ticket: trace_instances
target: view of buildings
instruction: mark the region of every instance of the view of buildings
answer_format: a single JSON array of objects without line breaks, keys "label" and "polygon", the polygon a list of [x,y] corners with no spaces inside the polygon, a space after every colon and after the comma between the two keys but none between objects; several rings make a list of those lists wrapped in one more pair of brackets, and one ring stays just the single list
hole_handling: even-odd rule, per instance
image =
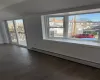
[{"label": "view of buildings", "polygon": [[53,17],[55,18],[50,18],[49,21],[49,25],[51,28],[49,30],[49,36],[52,37],[63,37],[63,17]]},{"label": "view of buildings", "polygon": [[[96,18],[97,17],[93,15],[95,14],[87,14],[89,15],[85,14],[81,14],[83,15],[75,15],[69,16],[68,32],[68,38],[79,38],[81,37],[76,37],[74,36],[88,34],[93,36],[94,37],[90,37],[84,36],[80,38],[91,38],[91,41],[93,39],[97,40],[99,36],[100,28],[100,20]],[[62,36],[63,38],[63,25],[64,27],[63,22],[63,17],[54,17],[50,19],[49,22],[50,27],[52,27],[52,29],[50,29],[50,35],[56,37],[61,37]],[[87,18],[91,15],[92,15],[94,16],[89,18],[89,19]]]}]

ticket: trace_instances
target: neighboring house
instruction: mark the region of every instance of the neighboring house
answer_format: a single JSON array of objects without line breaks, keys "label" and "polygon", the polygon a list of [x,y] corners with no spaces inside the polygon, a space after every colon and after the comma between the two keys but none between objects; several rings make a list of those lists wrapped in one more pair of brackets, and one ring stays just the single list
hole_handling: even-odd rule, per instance
[{"label": "neighboring house", "polygon": [[72,22],[74,21],[69,21],[69,36],[71,36],[73,32],[73,27],[75,27],[75,34],[73,35],[78,34],[83,34],[84,30],[89,29],[93,28],[92,27],[92,26],[96,26],[100,25],[100,22],[96,22],[88,21],[80,21]]},{"label": "neighboring house", "polygon": [[[84,30],[91,29],[93,29],[92,26],[98,26],[100,25],[100,21],[95,22],[91,21],[80,20],[78,21],[70,20],[68,26],[68,37],[72,37],[70,36],[78,34],[83,34]],[[63,27],[63,20],[58,20],[55,18],[53,18],[49,23],[50,26],[55,27]],[[56,30],[56,28],[54,32],[55,32],[56,35],[56,33],[61,34],[62,34],[62,30],[58,29],[60,30]],[[99,26],[98,29],[99,28],[100,28]],[[57,31],[58,31],[58,32],[57,33]]]},{"label": "neighboring house", "polygon": [[63,27],[63,20],[58,20],[55,18],[53,18],[49,23],[50,26],[55,27]]}]

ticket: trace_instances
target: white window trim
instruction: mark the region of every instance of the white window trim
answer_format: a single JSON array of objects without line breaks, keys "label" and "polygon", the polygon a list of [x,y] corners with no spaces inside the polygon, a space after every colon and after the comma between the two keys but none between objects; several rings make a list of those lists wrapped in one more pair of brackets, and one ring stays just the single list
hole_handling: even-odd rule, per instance
[{"label": "white window trim", "polygon": [[68,16],[65,15],[64,18],[64,38],[66,39],[68,35]]},{"label": "white window trim", "polygon": [[100,42],[99,41],[97,42],[87,41],[83,40],[79,40],[67,39],[45,39],[43,40],[49,41],[58,42],[65,43],[69,43],[82,45],[90,47],[100,47]]},{"label": "white window trim", "polygon": [[[100,9],[92,9],[88,10],[76,11],[72,12],[62,13],[55,14],[43,15],[47,18],[46,19],[49,17],[64,17],[64,26],[63,24],[64,28],[64,37],[53,37],[53,38],[46,36],[47,37],[44,39],[48,40],[52,40],[57,41],[55,40],[61,41],[59,40],[64,41],[62,40],[63,38],[65,42],[65,39],[67,42],[67,39],[69,43],[69,40],[73,41],[71,40],[78,41],[79,41],[79,43],[80,45],[80,41],[84,42],[91,42],[96,43],[100,45],[99,41],[100,43],[100,33],[99,36],[98,40],[92,41],[93,40],[79,40],[71,38],[66,37],[68,36],[68,16],[73,15],[85,14],[96,13],[100,13]],[[45,25],[46,26],[42,27],[46,29],[44,30],[48,30],[46,28],[48,27],[46,22]],[[46,33],[46,32],[44,33],[50,35],[49,34],[48,32]],[[83,43],[83,44],[84,44],[85,43]],[[88,43],[86,43],[86,44],[87,44]],[[78,42],[77,42],[77,43],[78,43]]]},{"label": "white window trim", "polygon": [[65,22],[63,22],[63,27],[50,27],[49,24],[49,17],[64,17],[65,20],[65,16],[63,15],[49,15],[45,17],[47,18],[46,19],[47,23],[45,23],[46,25],[45,26],[47,37],[47,38],[52,39],[63,39],[64,38],[64,34],[65,34],[63,31],[63,37],[49,37],[49,29],[52,28],[63,28],[65,31]]}]

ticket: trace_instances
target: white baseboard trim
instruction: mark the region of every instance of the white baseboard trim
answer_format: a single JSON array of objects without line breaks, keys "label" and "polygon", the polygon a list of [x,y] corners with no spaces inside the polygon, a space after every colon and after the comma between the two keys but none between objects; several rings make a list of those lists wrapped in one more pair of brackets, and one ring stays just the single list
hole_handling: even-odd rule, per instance
[{"label": "white baseboard trim", "polygon": [[96,63],[84,60],[72,57],[68,56],[55,53],[43,50],[35,48],[31,48],[30,50],[32,50],[43,53],[54,56],[68,60],[82,64],[90,66],[97,68],[100,68],[100,64],[98,63]]}]

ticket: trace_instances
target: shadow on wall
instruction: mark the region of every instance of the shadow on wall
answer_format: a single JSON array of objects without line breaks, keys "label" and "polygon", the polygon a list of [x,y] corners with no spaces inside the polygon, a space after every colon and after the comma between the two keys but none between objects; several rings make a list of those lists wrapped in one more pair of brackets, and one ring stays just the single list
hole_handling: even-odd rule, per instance
[{"label": "shadow on wall", "polygon": [[[76,11],[81,9],[82,10],[86,9],[99,8],[100,6],[97,1],[94,2],[97,2],[93,5],[90,4],[92,3],[94,1],[92,0],[91,3],[90,3],[90,1],[89,1],[82,3],[81,0],[74,4],[71,3],[72,2],[65,1],[69,3],[65,3],[66,2],[60,0],[56,1],[58,0],[53,0],[53,2],[51,1],[45,0],[39,1],[41,0],[33,0],[35,1],[31,0],[20,0],[22,1],[18,2],[17,3],[2,9],[1,11],[0,9],[0,19],[4,20],[13,18],[24,17],[28,15],[39,14],[46,14],[50,13],[48,14],[55,13],[68,12],[72,11]],[[30,6],[25,6],[28,5]],[[52,3],[52,7],[51,5]],[[69,4],[67,5],[65,4]],[[69,5],[70,3],[71,5]],[[78,4],[80,5],[77,5]],[[62,6],[59,6],[60,5]],[[83,6],[84,5],[86,6]]]}]

